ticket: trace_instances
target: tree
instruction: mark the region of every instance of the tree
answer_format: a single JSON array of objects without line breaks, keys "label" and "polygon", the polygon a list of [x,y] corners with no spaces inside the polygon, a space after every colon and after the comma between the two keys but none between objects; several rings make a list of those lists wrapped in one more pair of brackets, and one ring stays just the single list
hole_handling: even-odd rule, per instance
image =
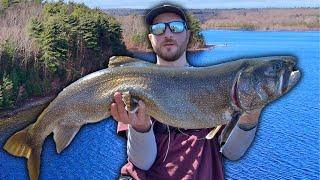
[{"label": "tree", "polygon": [[94,71],[101,67],[107,59],[114,54],[120,54],[125,52],[125,47],[122,38],[122,30],[119,23],[114,18],[109,16],[97,9],[90,9],[82,4],[74,4],[76,3],[65,4],[61,1],[54,3],[46,3],[42,13],[43,18],[35,19],[31,20],[29,24],[29,34],[37,43],[41,50],[42,54],[40,58],[49,72],[44,74],[56,74],[62,71],[61,75],[66,74],[66,81],[71,81],[75,78],[85,75],[86,73]]},{"label": "tree", "polygon": [[1,0],[1,6],[5,9],[9,7],[10,3],[10,1],[8,0]]},{"label": "tree", "polygon": [[202,34],[201,33],[201,24],[199,19],[195,16],[189,13],[187,15],[188,26],[191,32],[192,32],[191,34],[190,41],[188,47],[191,48],[195,48],[193,49],[204,47],[205,45],[204,38]]},{"label": "tree", "polygon": [[14,103],[13,90],[13,83],[9,75],[5,75],[3,79],[2,90],[1,88],[2,94],[2,102],[1,102],[3,106],[3,107],[8,108],[8,107],[12,107],[13,103]]}]

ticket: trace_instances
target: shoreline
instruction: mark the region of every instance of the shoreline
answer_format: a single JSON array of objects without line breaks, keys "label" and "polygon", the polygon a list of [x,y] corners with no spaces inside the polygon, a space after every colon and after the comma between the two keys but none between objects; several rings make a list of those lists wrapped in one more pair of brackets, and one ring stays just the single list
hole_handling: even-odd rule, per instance
[{"label": "shoreline", "polygon": [[57,95],[51,93],[45,96],[39,97],[35,97],[28,99],[24,100],[24,101],[19,103],[15,106],[14,107],[2,110],[0,110],[0,122],[3,120],[15,115],[20,112],[26,111],[31,109],[35,107],[41,106],[48,103],[54,99]]}]

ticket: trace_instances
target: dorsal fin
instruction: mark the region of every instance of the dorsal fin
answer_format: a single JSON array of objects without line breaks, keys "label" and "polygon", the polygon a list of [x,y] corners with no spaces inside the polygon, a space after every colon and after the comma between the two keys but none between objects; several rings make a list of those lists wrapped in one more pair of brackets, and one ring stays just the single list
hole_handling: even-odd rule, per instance
[{"label": "dorsal fin", "polygon": [[145,61],[130,57],[126,56],[112,56],[109,60],[109,62],[108,67],[110,68],[114,67],[127,66],[131,65],[133,66],[141,64],[145,65],[149,64],[151,65],[152,63],[145,62]]}]

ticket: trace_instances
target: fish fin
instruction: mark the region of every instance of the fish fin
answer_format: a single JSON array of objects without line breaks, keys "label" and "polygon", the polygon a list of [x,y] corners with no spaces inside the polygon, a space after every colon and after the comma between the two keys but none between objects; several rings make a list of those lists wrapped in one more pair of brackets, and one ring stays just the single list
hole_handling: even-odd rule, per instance
[{"label": "fish fin", "polygon": [[127,56],[112,56],[109,60],[108,68],[109,67],[110,68],[124,66],[135,66],[144,65],[148,65],[148,64],[152,65],[154,64],[145,61],[134,58]]},{"label": "fish fin", "polygon": [[125,109],[129,112],[131,113],[135,113],[138,109],[138,100],[136,98],[132,97],[129,91],[125,91],[127,92],[123,92],[122,95],[122,101],[123,101],[125,105]]},{"label": "fish fin", "polygon": [[65,149],[70,143],[78,132],[80,128],[80,126],[73,126],[59,125],[53,130],[54,134],[54,140],[56,144],[56,149],[58,153],[59,153]]},{"label": "fish fin", "polygon": [[16,156],[21,157],[29,158],[32,150],[32,148],[29,144],[28,139],[28,135],[27,128],[23,130],[16,133],[9,138],[4,146],[4,149],[9,153],[12,155]]},{"label": "fish fin", "polygon": [[216,127],[211,131],[209,132],[205,138],[208,139],[213,139],[220,129],[221,129],[222,125],[220,125]]},{"label": "fish fin", "polygon": [[41,149],[40,147],[40,151],[38,148],[36,151],[36,149],[32,151],[28,159],[28,168],[29,176],[30,180],[37,180],[39,176],[40,170],[40,156],[42,147]]},{"label": "fish fin", "polygon": [[9,153],[15,156],[22,157],[24,157],[28,159],[28,166],[29,176],[31,180],[35,180],[38,179],[39,174],[40,162],[40,156],[42,148],[41,149],[42,143],[41,145],[33,146],[34,143],[30,142],[30,135],[28,132],[28,128],[26,128],[21,131],[18,132],[9,138],[4,146],[4,149]]}]

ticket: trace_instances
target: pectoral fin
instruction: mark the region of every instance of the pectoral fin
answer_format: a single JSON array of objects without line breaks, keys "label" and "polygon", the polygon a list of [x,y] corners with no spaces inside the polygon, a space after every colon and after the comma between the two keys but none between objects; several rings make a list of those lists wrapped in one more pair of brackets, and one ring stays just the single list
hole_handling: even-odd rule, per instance
[{"label": "pectoral fin", "polygon": [[54,132],[54,140],[56,144],[56,149],[58,153],[59,153],[65,149],[70,143],[78,132],[80,128],[80,126],[75,126],[77,125],[72,126],[64,125],[59,125],[59,126],[55,128],[53,132]]},{"label": "pectoral fin", "polygon": [[206,139],[213,139],[215,136],[219,131],[221,129],[222,125],[220,125],[216,127],[211,131],[210,131],[206,137]]},{"label": "pectoral fin", "polygon": [[125,105],[125,109],[129,112],[131,113],[135,113],[138,109],[138,100],[136,98],[132,97],[129,91],[125,92],[123,92],[122,95],[122,101],[123,101]]}]

